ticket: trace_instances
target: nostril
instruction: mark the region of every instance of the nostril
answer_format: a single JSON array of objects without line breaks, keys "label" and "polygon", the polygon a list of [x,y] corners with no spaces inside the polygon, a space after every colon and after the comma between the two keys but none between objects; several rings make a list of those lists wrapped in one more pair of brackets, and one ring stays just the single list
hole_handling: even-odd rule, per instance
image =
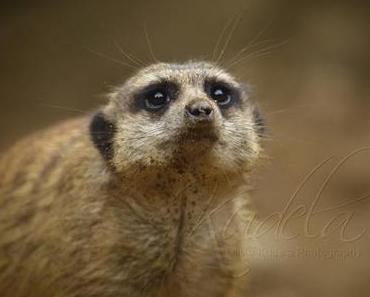
[{"label": "nostril", "polygon": [[206,114],[206,115],[210,115],[212,113],[213,109],[209,107],[204,107],[200,109],[200,112]]},{"label": "nostril", "polygon": [[192,107],[188,109],[189,113],[194,116],[199,116],[200,114],[201,113],[199,108],[196,108]]},{"label": "nostril", "polygon": [[212,115],[213,111],[213,109],[211,105],[207,102],[197,102],[199,103],[194,103],[190,105],[188,105],[186,109],[187,109],[188,115],[189,113],[192,117],[199,118],[208,118]]}]

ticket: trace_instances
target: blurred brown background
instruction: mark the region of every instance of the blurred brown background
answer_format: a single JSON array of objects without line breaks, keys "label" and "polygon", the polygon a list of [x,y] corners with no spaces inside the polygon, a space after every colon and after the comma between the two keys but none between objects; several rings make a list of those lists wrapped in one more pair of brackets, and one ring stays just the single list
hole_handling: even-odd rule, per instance
[{"label": "blurred brown background", "polygon": [[[355,200],[370,193],[370,150],[365,149],[370,146],[370,5],[359,1],[289,1],[285,0],[173,1],[97,1],[36,1],[1,1],[0,8],[0,148],[4,149],[21,136],[65,118],[77,116],[95,108],[104,102],[104,95],[111,86],[123,81],[133,70],[112,60],[127,61],[116,45],[142,60],[150,62],[151,56],[144,28],[147,32],[155,56],[161,61],[181,61],[211,57],[223,27],[240,16],[240,20],[225,51],[224,62],[237,75],[254,86],[256,96],[268,123],[268,134],[265,144],[268,160],[255,171],[253,199],[261,219],[266,220],[277,211],[281,212],[307,174],[326,159],[333,157],[308,180],[297,196],[291,209],[300,206],[311,207],[322,184],[341,159],[352,152],[365,148],[349,158],[324,187],[315,209],[335,208],[316,215],[309,220],[310,232],[327,236],[312,238],[305,233],[305,216],[289,220],[286,234],[299,234],[292,240],[277,238],[272,231],[261,237],[261,246],[251,252],[252,268],[255,278],[252,284],[253,296],[370,296],[370,203],[369,199]],[[232,66],[228,63],[242,49],[251,44],[255,45],[245,53],[251,56]],[[367,231],[357,240],[347,241],[363,231]],[[227,43],[228,32],[220,45]]]}]

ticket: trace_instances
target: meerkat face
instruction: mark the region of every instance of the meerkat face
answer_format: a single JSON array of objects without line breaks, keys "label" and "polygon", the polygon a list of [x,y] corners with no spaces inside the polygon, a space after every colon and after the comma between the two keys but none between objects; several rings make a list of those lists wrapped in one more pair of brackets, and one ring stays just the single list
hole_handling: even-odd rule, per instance
[{"label": "meerkat face", "polygon": [[237,170],[244,169],[251,164],[257,158],[260,151],[260,135],[263,129],[263,124],[255,105],[250,100],[248,87],[241,84],[228,73],[212,64],[207,63],[166,64],[161,63],[146,68],[140,71],[112,94],[110,103],[95,118],[92,125],[92,130],[96,136],[94,141],[105,156],[119,170],[129,167],[142,166],[146,167],[155,166],[166,166],[180,161],[194,168],[197,163],[226,170]]}]

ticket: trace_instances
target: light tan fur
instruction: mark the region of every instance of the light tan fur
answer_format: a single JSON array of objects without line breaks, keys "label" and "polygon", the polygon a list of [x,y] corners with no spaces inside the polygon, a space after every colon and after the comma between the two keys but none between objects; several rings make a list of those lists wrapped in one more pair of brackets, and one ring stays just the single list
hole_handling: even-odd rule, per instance
[{"label": "light tan fur", "polygon": [[[238,81],[229,74],[211,63],[189,63],[181,64],[156,64],[140,71],[112,93],[108,104],[102,108],[102,113],[115,127],[112,158],[106,160],[92,142],[89,127],[92,116],[71,120],[22,140],[3,155],[0,164],[0,297],[83,297],[238,296],[246,281],[242,271],[248,266],[235,256],[237,250],[243,248],[241,226],[242,215],[235,216],[235,210],[247,211],[246,182],[245,176],[260,155],[260,141],[253,115],[255,107]],[[215,102],[211,101],[216,111],[214,125],[219,139],[214,143],[202,140],[181,138],[181,132],[185,124],[182,116],[185,105],[193,99],[208,99],[202,87],[207,77],[221,79],[241,90],[242,108],[232,107],[227,118],[223,117]],[[136,91],[157,80],[171,80],[181,86],[178,98],[161,118],[154,118],[146,112],[129,112],[129,105]]]}]

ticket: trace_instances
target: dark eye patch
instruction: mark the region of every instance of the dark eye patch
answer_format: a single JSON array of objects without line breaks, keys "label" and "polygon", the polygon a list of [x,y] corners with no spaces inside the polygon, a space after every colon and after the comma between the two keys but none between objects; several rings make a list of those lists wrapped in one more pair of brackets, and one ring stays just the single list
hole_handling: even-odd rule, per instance
[{"label": "dark eye patch", "polygon": [[133,111],[137,112],[143,110],[153,113],[163,113],[167,109],[171,102],[176,99],[178,94],[179,88],[176,83],[167,81],[155,83],[149,85],[137,92],[134,96],[133,106]]},{"label": "dark eye patch", "polygon": [[225,114],[225,111],[231,107],[236,105],[240,105],[240,94],[239,90],[230,84],[226,82],[211,78],[205,81],[204,86],[205,91],[210,98],[216,102],[220,109],[223,114]]}]

